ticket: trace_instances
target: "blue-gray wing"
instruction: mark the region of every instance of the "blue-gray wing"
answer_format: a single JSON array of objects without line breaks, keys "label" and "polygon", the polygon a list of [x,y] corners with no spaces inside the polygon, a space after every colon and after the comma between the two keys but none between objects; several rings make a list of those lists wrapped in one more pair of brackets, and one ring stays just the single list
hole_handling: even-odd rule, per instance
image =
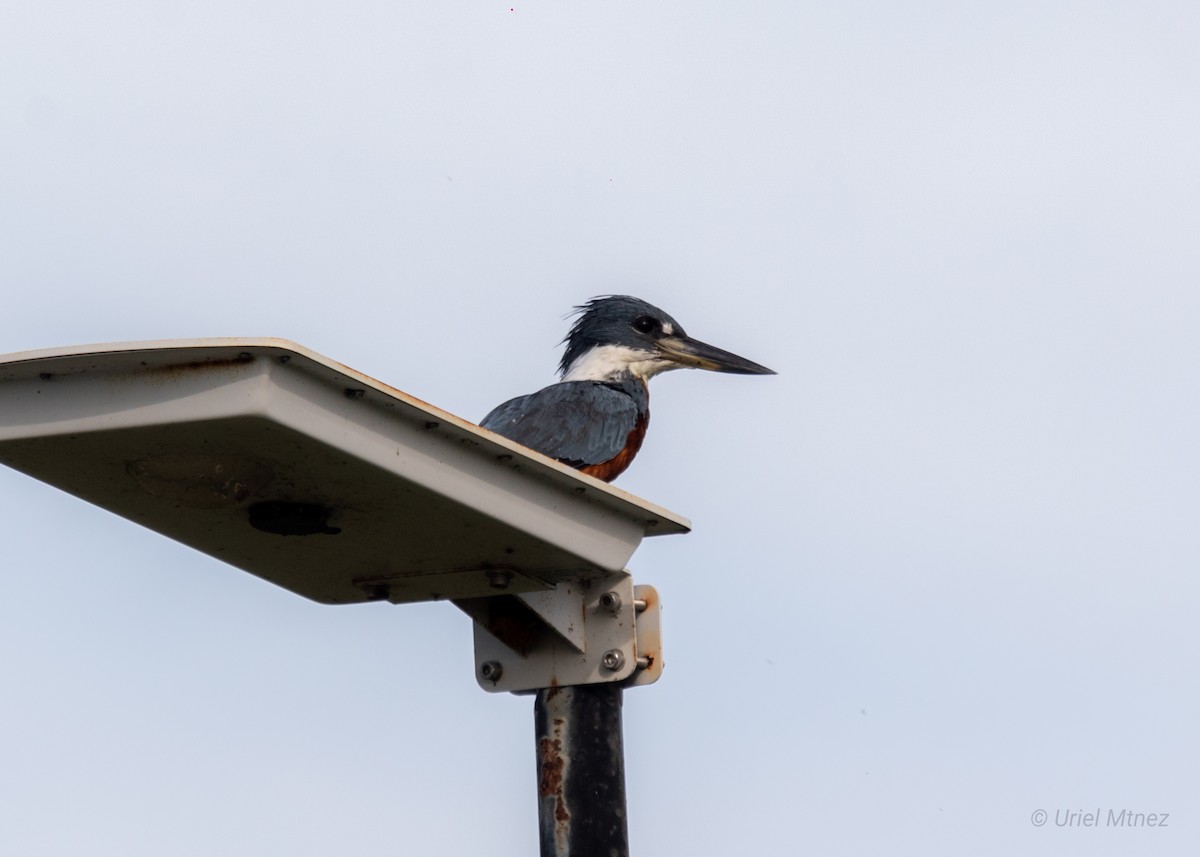
[{"label": "blue-gray wing", "polygon": [[637,422],[638,408],[634,398],[619,390],[593,381],[560,382],[532,394],[513,399],[495,408],[483,420],[480,425],[544,454],[576,467],[607,462],[621,452]]}]

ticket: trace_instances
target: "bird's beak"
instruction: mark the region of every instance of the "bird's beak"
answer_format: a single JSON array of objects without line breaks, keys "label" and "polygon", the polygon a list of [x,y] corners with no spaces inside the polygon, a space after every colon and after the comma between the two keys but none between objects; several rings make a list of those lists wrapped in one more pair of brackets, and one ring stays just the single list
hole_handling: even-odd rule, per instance
[{"label": "bird's beak", "polygon": [[657,346],[664,357],[682,366],[727,373],[761,375],[777,374],[772,370],[739,356],[686,336],[667,336],[657,341]]}]

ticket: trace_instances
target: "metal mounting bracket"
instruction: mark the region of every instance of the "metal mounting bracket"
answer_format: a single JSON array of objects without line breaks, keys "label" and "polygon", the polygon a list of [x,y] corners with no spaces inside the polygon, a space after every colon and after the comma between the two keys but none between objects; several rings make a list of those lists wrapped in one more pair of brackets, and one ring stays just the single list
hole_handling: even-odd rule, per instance
[{"label": "metal mounting bracket", "polygon": [[456,604],[474,620],[475,676],[481,687],[490,692],[529,692],[548,687],[619,682],[631,686],[654,683],[662,673],[661,608],[657,592],[652,586],[634,586],[629,572],[619,572],[588,579],[562,581],[549,590],[455,600]]}]

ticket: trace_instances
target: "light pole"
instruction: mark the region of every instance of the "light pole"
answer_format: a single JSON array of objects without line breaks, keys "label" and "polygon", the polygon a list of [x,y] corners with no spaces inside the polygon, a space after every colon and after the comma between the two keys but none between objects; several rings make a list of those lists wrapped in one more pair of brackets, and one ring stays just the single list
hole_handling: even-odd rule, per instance
[{"label": "light pole", "polygon": [[663,670],[658,596],[651,586],[635,586],[624,566],[644,536],[688,532],[688,521],[287,341],[216,339],[59,349],[0,356],[0,462],[317,602],[328,604],[451,600],[475,621],[476,681],[489,692],[534,692],[542,855],[627,854],[628,850],[620,709],[623,688],[654,682]]}]

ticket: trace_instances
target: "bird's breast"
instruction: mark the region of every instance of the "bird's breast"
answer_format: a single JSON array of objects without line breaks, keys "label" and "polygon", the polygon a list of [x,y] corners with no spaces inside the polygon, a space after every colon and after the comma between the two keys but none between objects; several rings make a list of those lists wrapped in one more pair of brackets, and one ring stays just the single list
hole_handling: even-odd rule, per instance
[{"label": "bird's breast", "polygon": [[582,472],[609,483],[625,471],[636,456],[642,445],[647,430],[649,419],[649,412],[648,408],[639,413],[634,426],[627,436],[624,446],[615,456],[608,460],[597,464],[585,465],[577,468]]}]

